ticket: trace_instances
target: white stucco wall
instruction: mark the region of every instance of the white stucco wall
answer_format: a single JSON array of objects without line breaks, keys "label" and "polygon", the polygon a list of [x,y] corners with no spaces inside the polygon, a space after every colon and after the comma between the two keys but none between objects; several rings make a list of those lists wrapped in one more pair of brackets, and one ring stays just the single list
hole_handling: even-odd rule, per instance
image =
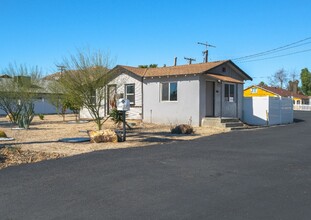
[{"label": "white stucco wall", "polygon": [[138,75],[122,73],[109,83],[110,85],[112,84],[116,84],[117,86],[117,93],[119,94],[123,94],[124,99],[125,97],[125,85],[128,84],[135,84],[135,105],[130,107],[130,111],[128,111],[126,115],[128,119],[142,119],[142,102],[143,104],[142,95],[142,86],[141,77],[137,76]]},{"label": "white stucco wall", "polygon": [[[144,122],[148,122],[166,124],[172,124],[172,125],[184,123],[188,124],[191,120],[191,124],[195,126],[200,126],[200,85],[199,76],[179,76],[177,77],[163,77],[161,78],[157,77],[153,79],[149,78],[144,79],[143,90],[144,88],[144,109],[143,107]],[[160,96],[161,92],[160,91],[162,82],[177,82],[177,101],[161,101]]]},{"label": "white stucco wall", "polygon": [[142,105],[142,92],[141,77],[139,77],[133,74],[127,74],[123,73],[121,74],[120,74],[109,83],[109,85],[116,84],[117,86],[117,93],[120,94],[125,94],[125,84],[135,84],[135,107],[141,107]]}]

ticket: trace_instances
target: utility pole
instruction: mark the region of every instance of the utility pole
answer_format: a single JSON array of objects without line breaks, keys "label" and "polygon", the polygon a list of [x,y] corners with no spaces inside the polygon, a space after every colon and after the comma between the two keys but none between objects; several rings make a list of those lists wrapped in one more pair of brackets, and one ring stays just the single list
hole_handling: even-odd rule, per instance
[{"label": "utility pole", "polygon": [[58,69],[60,72],[61,75],[66,69],[66,66],[62,65],[56,65]]},{"label": "utility pole", "polygon": [[189,65],[192,64],[192,61],[196,61],[196,59],[192,58],[190,58],[184,57],[184,59],[189,61]]},{"label": "utility pole", "polygon": [[204,57],[205,57],[203,61],[203,62],[207,63],[208,61],[208,47],[214,47],[215,49],[216,46],[211,45],[206,42],[206,43],[197,42],[199,43],[197,44],[204,45],[206,48],[206,50],[202,52]]}]

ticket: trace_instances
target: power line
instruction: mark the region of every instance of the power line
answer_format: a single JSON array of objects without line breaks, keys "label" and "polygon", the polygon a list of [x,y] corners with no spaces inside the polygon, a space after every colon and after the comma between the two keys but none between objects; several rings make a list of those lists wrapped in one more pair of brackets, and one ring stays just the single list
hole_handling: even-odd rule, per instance
[{"label": "power line", "polygon": [[252,77],[253,79],[258,78],[268,78],[270,76],[264,76],[266,77],[261,76],[259,77]]},{"label": "power line", "polygon": [[266,52],[265,54],[261,55],[251,56],[248,58],[247,58],[236,60],[237,62],[250,59],[258,57],[260,57],[276,53],[286,50],[298,47],[309,44],[311,44],[311,42],[307,42],[305,43],[304,43],[297,45],[281,49],[277,50],[278,51]]},{"label": "power line", "polygon": [[[235,61],[244,59],[248,59],[260,56],[263,56],[269,54],[274,53],[285,50],[300,46],[301,46],[305,44],[311,43],[311,42],[309,42],[302,44],[296,45],[294,44],[297,44],[308,40],[311,39],[311,37],[310,37],[303,39],[286,45],[278,47],[273,49],[258,53],[241,57],[237,58],[233,58],[232,60],[236,60]],[[294,46],[291,45],[295,45],[295,46]],[[292,47],[291,47],[289,46],[293,46]]]},{"label": "power line", "polygon": [[295,54],[302,53],[306,52],[311,51],[311,49],[306,49],[308,50],[304,50],[291,53],[281,55],[270,57],[258,59],[252,60],[240,61],[236,61],[239,62],[243,63],[248,62],[260,61],[262,60],[273,59],[275,58],[287,56]]}]

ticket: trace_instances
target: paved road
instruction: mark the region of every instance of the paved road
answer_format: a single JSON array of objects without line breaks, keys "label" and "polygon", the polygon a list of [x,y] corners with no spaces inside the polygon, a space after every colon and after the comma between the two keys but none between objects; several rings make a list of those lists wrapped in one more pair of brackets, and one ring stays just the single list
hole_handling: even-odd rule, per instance
[{"label": "paved road", "polygon": [[155,219],[272,219],[311,219],[311,112],[296,113],[296,118],[305,120],[288,126],[281,126],[264,129],[233,132],[204,138],[194,141],[188,141],[149,147],[106,151],[98,152],[52,161],[47,161],[39,163],[8,168],[0,171],[0,219]]}]

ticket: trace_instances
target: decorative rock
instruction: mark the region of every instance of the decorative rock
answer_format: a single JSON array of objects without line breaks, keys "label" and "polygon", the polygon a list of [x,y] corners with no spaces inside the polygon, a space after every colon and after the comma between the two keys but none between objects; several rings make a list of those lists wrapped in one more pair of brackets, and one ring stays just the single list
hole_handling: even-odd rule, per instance
[{"label": "decorative rock", "polygon": [[171,129],[171,133],[174,134],[193,134],[194,132],[193,127],[189,125],[185,124],[180,124],[182,125],[177,125],[176,127]]},{"label": "decorative rock", "polygon": [[0,131],[0,138],[7,138],[7,136],[5,132],[1,130]]},{"label": "decorative rock", "polygon": [[105,129],[107,130],[92,131],[88,131],[88,134],[90,138],[90,142],[93,143],[109,142],[113,142],[114,143],[118,142],[118,136],[115,131],[114,131],[110,129]]}]

